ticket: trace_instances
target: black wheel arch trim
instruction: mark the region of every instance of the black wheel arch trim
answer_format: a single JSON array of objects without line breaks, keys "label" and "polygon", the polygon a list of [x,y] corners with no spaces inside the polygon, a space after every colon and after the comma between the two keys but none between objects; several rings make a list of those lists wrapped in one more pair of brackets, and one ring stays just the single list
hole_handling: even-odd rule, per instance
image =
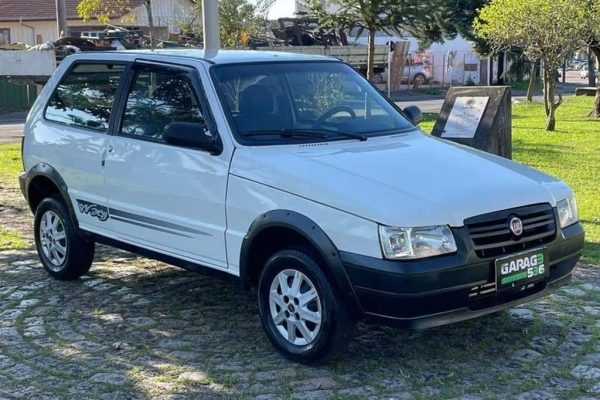
[{"label": "black wheel arch trim", "polygon": [[243,240],[240,253],[240,282],[245,289],[249,288],[251,267],[249,264],[251,243],[256,236],[265,229],[273,227],[280,227],[289,229],[305,237],[319,253],[327,265],[325,266],[333,276],[342,297],[351,312],[363,315],[363,311],[352,285],[346,272],[337,248],[327,234],[313,221],[303,214],[289,210],[272,210],[258,216],[252,223]]},{"label": "black wheel arch trim", "polygon": [[58,189],[76,228],[78,229],[79,225],[76,213],[68,193],[68,187],[65,181],[57,170],[50,165],[44,162],[40,162],[32,167],[27,173],[25,179],[24,188],[25,192],[24,195],[33,214],[35,210],[31,203],[31,199],[29,197],[30,186],[34,179],[41,176],[50,180]]}]

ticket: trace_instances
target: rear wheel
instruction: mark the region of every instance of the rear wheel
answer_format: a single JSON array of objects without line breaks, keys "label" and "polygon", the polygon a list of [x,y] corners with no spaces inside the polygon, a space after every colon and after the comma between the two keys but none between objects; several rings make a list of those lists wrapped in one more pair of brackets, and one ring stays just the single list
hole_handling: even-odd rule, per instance
[{"label": "rear wheel", "polygon": [[42,264],[48,273],[55,278],[62,280],[73,280],[85,275],[89,270],[93,261],[95,246],[93,242],[88,242],[78,235],[76,228],[60,196],[52,196],[43,200],[36,209],[34,223],[34,232],[36,247]]},{"label": "rear wheel", "polygon": [[417,73],[414,78],[413,82],[419,85],[425,84],[427,80],[427,79],[425,75],[421,73]]},{"label": "rear wheel", "polygon": [[305,364],[317,364],[325,362],[342,353],[348,346],[354,330],[355,322],[338,296],[336,288],[332,286],[318,264],[318,258],[311,254],[310,249],[286,249],[276,253],[267,260],[260,277],[258,295],[260,317],[264,329],[273,346],[290,360]]}]

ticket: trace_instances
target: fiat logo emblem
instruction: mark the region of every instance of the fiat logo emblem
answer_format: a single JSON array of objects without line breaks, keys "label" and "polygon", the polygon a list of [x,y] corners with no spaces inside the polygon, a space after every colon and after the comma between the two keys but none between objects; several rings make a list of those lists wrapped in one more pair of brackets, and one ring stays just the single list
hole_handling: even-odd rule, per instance
[{"label": "fiat logo emblem", "polygon": [[517,217],[513,217],[510,221],[509,223],[509,227],[511,231],[514,235],[519,236],[523,233],[523,224],[521,220]]}]

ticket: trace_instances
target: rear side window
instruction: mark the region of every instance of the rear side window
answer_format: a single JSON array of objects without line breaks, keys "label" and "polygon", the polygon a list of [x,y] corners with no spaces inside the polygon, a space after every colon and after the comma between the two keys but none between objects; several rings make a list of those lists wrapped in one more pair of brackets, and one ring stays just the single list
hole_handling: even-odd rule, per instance
[{"label": "rear side window", "polygon": [[45,118],[51,121],[103,131],[107,131],[110,114],[115,100],[117,90],[126,67],[124,64],[99,63],[82,63],[71,69],[57,87],[51,97],[45,112]]}]

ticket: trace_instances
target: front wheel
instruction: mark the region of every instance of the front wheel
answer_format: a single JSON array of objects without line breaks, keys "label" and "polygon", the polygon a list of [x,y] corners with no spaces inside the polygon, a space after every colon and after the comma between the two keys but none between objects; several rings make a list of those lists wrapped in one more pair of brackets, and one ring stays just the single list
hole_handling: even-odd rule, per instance
[{"label": "front wheel", "polygon": [[85,275],[89,270],[93,261],[95,246],[93,242],[89,242],[80,237],[72,220],[61,198],[56,195],[45,199],[39,204],[35,212],[34,232],[36,247],[43,266],[50,275],[59,280],[73,280]]},{"label": "front wheel", "polygon": [[286,249],[276,253],[267,260],[261,274],[258,291],[259,313],[264,330],[273,346],[287,358],[298,363],[313,365],[325,362],[344,352],[351,340],[356,321],[351,316],[337,294],[336,288],[332,286],[318,264],[318,260],[309,249]]}]

